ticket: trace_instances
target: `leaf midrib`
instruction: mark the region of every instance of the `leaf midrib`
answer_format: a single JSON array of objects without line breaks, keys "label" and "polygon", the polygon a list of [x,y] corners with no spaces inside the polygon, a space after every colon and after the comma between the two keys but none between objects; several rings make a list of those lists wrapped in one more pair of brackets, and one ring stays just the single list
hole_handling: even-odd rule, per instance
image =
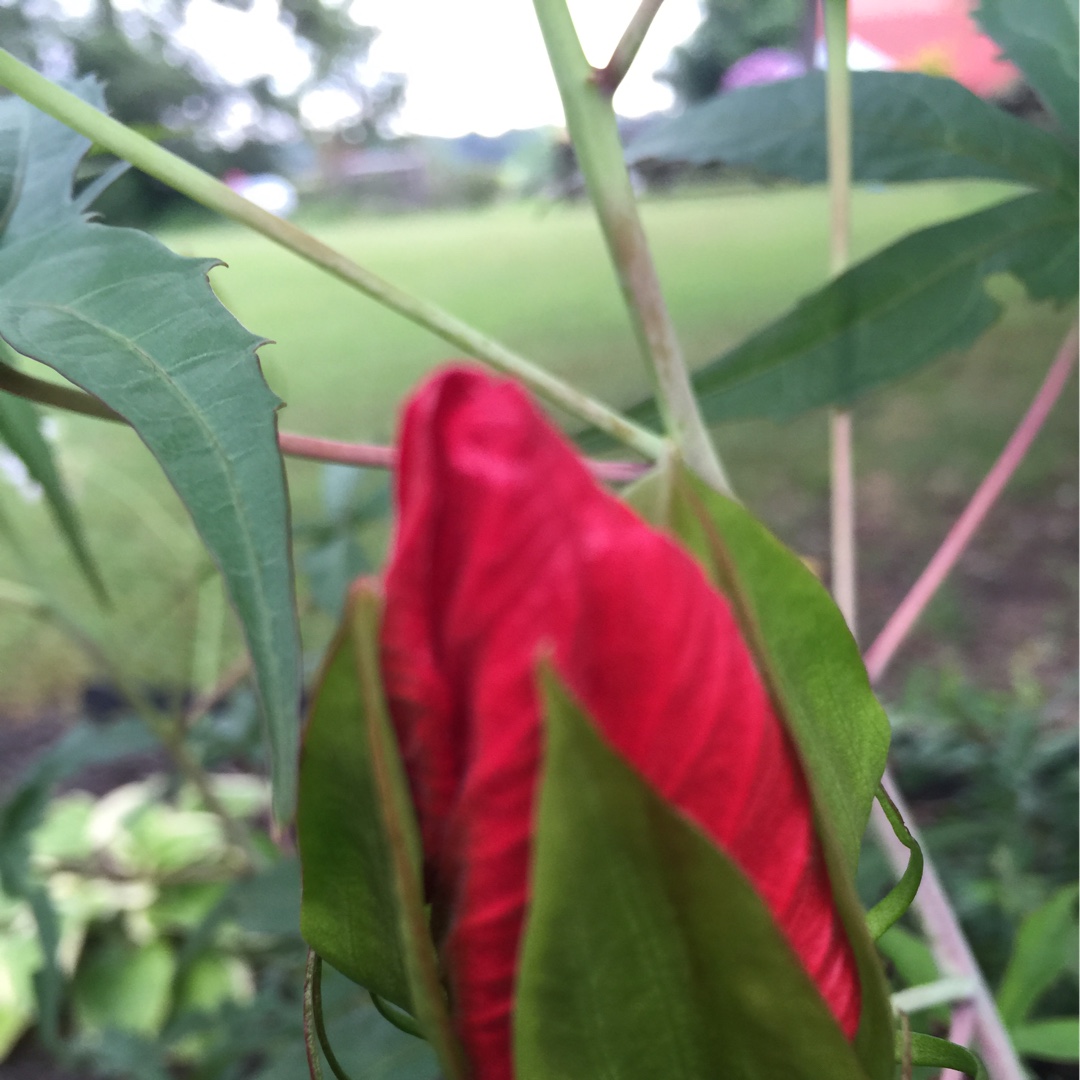
[{"label": "leaf midrib", "polygon": [[[213,428],[209,426],[187,393],[155,358],[129,338],[100,323],[85,313],[68,305],[28,300],[17,301],[5,300],[0,294],[0,307],[20,306],[27,309],[60,313],[116,342],[123,351],[136,357],[158,382],[195,422],[217,454],[237,518],[242,524],[241,533],[244,549],[254,573],[258,601],[266,611],[272,610],[265,592],[264,576],[253,539],[251,526],[229,456]],[[203,534],[197,515],[192,514],[192,520],[199,532]],[[170,463],[158,457],[166,472],[171,472]],[[272,647],[272,641],[267,641],[260,632],[263,647]]]},{"label": "leaf midrib", "polygon": [[[963,268],[967,264],[976,264],[991,254],[1007,240],[1014,241],[1061,221],[1068,221],[1068,214],[1063,214],[1061,218],[1051,216],[1006,233],[999,233],[974,247],[965,248],[962,257],[942,261],[934,272],[917,277],[918,286],[894,292],[885,303],[875,306],[869,313],[875,321],[920,294],[929,291],[942,279]],[[864,317],[803,344],[795,354],[745,372],[737,372],[728,380],[722,380],[722,370],[717,372],[712,381],[704,376],[695,382],[700,393],[711,395],[727,392],[765,374],[799,361],[800,357],[813,350],[822,348],[839,340],[855,325],[865,324],[868,320]],[[918,231],[872,258],[880,258],[906,240],[919,236]],[[999,204],[994,210],[1032,197],[1025,195],[1009,203]],[[712,363],[720,365],[734,354],[729,352]],[[965,219],[960,218],[932,228],[939,228]],[[801,304],[782,318],[790,318]],[[735,354],[747,346],[736,346]],[[768,326],[758,333],[768,332]],[[807,304],[812,297],[801,303]]]}]

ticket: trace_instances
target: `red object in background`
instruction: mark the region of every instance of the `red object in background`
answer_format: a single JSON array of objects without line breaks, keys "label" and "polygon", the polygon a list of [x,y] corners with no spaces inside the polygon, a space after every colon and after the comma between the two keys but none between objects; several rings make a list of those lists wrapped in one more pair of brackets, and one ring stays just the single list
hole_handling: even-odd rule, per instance
[{"label": "red object in background", "polygon": [[517,386],[472,368],[453,368],[426,382],[405,410],[397,478],[398,526],[388,571],[382,639],[383,678],[419,818],[434,933],[450,980],[453,1013],[477,1080],[510,1080],[514,978],[528,902],[533,815],[541,750],[541,718],[534,670],[545,652],[609,742],[663,798],[700,826],[749,876],[849,1039],[859,1024],[860,992],[854,957],[834,906],[804,778],[786,729],[777,717],[728,604],[684,551],[592,481],[573,449]]},{"label": "red object in background", "polygon": [[1019,77],[1012,64],[999,58],[1000,50],[997,44],[981,32],[970,14],[976,5],[972,0],[851,0],[849,11],[850,34],[890,57],[896,69],[926,71],[952,77],[979,95],[987,96],[1001,92]]}]

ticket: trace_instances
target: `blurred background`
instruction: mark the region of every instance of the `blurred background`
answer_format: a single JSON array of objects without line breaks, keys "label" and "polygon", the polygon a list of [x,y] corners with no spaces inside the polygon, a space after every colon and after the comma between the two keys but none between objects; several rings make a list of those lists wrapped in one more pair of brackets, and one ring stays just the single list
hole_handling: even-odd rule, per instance
[{"label": "blurred background", "polygon": [[[166,712],[189,717],[192,743],[255,830],[264,822],[261,753],[239,634],[212,566],[160,470],[132,431],[57,412],[47,426],[114,602],[97,606],[18,460],[0,451],[0,506],[15,522],[36,571],[92,640],[16,602],[25,562],[0,546],[0,886],[4,843],[30,845],[33,866],[60,909],[67,969],[55,983],[54,1031],[41,1017],[41,958],[28,943],[28,907],[0,894],[0,1077],[163,1076],[271,1078],[302,1075],[295,863],[282,857],[261,881],[236,871],[222,838],[132,717],[116,671]],[[353,0],[0,0],[0,43],[55,79],[97,75],[113,113],[393,282],[428,297],[616,406],[638,402],[649,387],[577,168],[531,6],[524,0]],[[881,690],[897,729],[894,761],[992,984],[1004,975],[1023,922],[1057,902],[1062,961],[1039,999],[1049,1017],[1076,1013],[1075,899],[1060,900],[1077,875],[1077,432],[1075,375],[1022,467],[892,667]],[[872,641],[1007,440],[1075,314],[1029,301],[1012,278],[990,282],[1005,314],[974,346],[861,398],[855,409],[862,644]],[[392,441],[398,404],[418,377],[448,357],[446,345],[259,238],[221,220],[132,169],[95,204],[105,223],[149,229],[180,254],[222,259],[211,279],[218,296],[248,328],[272,341],[259,352],[286,430],[355,441]],[[703,365],[827,280],[828,201],[824,189],[767,181],[743,170],[643,164],[632,173],[665,292],[691,364]],[[667,0],[615,103],[628,147],[662,115],[742,86],[797,76],[824,61],[815,4],[798,0]],[[304,647],[314,671],[351,577],[381,565],[388,534],[389,495],[384,474],[288,462]],[[851,66],[945,75],[1034,125],[1047,123],[1036,97],[971,20],[968,0],[851,0]],[[828,578],[827,418],[819,411],[782,425],[759,421],[725,424],[715,435],[741,498]],[[853,256],[859,259],[915,229],[995,203],[1014,193],[1005,183],[960,182],[859,186],[853,194]],[[327,987],[334,1036],[356,1077],[432,1077],[424,1047],[386,1025],[342,979]],[[636,3],[570,4],[591,62],[604,65]],[[1028,1060],[1041,1078],[1077,1077],[1068,1053]],[[82,175],[99,175],[111,159],[92,150]],[[869,853],[866,890],[880,889],[883,871]],[[103,869],[95,860],[105,847],[126,854]],[[33,829],[18,824],[36,806]]]}]

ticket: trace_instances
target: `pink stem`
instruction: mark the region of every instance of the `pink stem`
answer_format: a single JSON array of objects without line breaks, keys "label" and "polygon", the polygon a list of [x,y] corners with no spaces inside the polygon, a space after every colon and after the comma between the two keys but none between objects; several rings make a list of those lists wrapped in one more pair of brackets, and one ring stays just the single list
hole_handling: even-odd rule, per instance
[{"label": "pink stem", "polygon": [[[913,815],[887,768],[881,782],[924,853],[924,871],[922,881],[914,902],[935,960],[943,975],[965,975],[973,980],[974,988],[969,999],[974,1015],[974,1031],[991,1080],[1025,1080],[1026,1075],[996,1008],[994,1000],[943,887],[923,840],[914,824]],[[909,853],[896,836],[881,809],[875,805],[871,823],[880,844],[894,872],[899,876],[906,867]]]},{"label": "pink stem", "polygon": [[[396,465],[396,454],[394,448],[380,445],[345,442],[284,432],[280,432],[278,438],[279,446],[284,454],[301,458],[376,468],[391,469]],[[622,461],[600,461],[586,459],[585,464],[597,479],[613,482],[629,482],[643,475],[650,466],[645,463]]]},{"label": "pink stem", "polygon": [[369,444],[351,443],[284,432],[280,432],[278,437],[279,447],[284,454],[301,458],[376,468],[391,469],[395,463],[395,453],[392,447]]},{"label": "pink stem", "polygon": [[[973,1037],[977,1018],[976,1011],[972,1002],[966,1001],[957,1004],[953,1010],[949,1034],[949,1041],[965,1047],[969,1046]],[[938,1080],[968,1080],[964,1073],[954,1070],[948,1069],[942,1071]]]},{"label": "pink stem", "polygon": [[865,654],[865,663],[872,682],[879,680],[933,596],[951,570],[1020,463],[1062,391],[1076,359],[1077,329],[1075,324],[1064,341],[1039,391],[1002,452],[922,573]]},{"label": "pink stem", "polygon": [[[914,624],[1018,466],[1063,389],[1077,356],[1077,328],[1075,324],[1064,340],[1038,393],[1002,452],[933,558],[866,654],[867,669],[872,682],[878,681]],[[944,974],[966,974],[976,981],[971,998],[955,1008],[950,1036],[954,1042],[967,1043],[976,1037],[991,1080],[1022,1080],[1026,1076],[971,949],[924,845],[925,866],[923,880],[915,901],[935,959]],[[908,852],[895,835],[880,807],[875,807],[872,824],[893,871],[901,875],[907,863]],[[914,835],[919,839],[911,812],[887,768],[881,782]],[[946,1069],[940,1080],[961,1080],[960,1074]]]}]

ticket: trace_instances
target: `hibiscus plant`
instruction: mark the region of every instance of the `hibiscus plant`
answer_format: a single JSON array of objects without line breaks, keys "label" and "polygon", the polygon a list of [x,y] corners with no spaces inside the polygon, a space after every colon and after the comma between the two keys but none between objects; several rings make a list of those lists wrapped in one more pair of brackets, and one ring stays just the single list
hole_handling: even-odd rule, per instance
[{"label": "hibiscus plant", "polygon": [[[988,273],[1012,271],[1036,298],[1069,298],[1076,290],[1075,1],[984,0],[979,17],[1041,96],[1061,132],[1029,128],[945,81],[900,74],[851,81],[846,67],[846,0],[825,0],[826,76],[758,91],[757,142],[739,124],[736,94],[657,130],[638,155],[741,163],[832,186],[833,281],[691,382],[644,237],[610,102],[660,3],[644,0],[605,69],[593,69],[581,50],[565,0],[533,0],[576,152],[655,391],[653,404],[629,415],[615,411],[432,304],[401,290],[107,116],[95,81],[55,85],[0,50],[0,82],[18,95],[0,100],[0,434],[41,484],[74,555],[99,588],[92,556],[41,431],[36,402],[130,424],[159,461],[218,566],[245,633],[270,750],[277,835],[297,838],[303,877],[301,928],[310,950],[305,1000],[310,1070],[341,1073],[320,1015],[323,962],[367,989],[386,1020],[430,1041],[447,1079],[883,1080],[931,1064],[978,1075],[982,1065],[964,1046],[915,1032],[892,1003],[875,940],[904,914],[919,889],[923,856],[886,789],[889,729],[852,631],[848,404],[858,392],[974,338],[998,313],[982,286]],[[461,356],[413,392],[394,448],[353,446],[282,433],[255,354],[261,343],[216,301],[206,279],[214,261],[178,257],[145,233],[96,224],[87,213],[112,174],[73,195],[73,171],[92,141],[204,204],[256,230],[442,338]],[[282,453],[394,467],[395,534],[384,574],[355,581],[300,724],[301,678]],[[737,501],[705,420],[833,406],[837,604],[812,572]],[[862,264],[848,265],[846,211],[852,170],[858,178],[1005,177],[1038,189],[991,210],[914,235]],[[924,914],[940,957],[957,969],[995,1080],[1022,1074],[932,874]],[[896,887],[867,912],[854,891],[855,868],[874,802],[900,853]],[[586,461],[530,396],[560,408],[635,461]],[[796,94],[817,119],[784,130]],[[34,363],[46,364],[82,390],[33,376]],[[1071,336],[1055,369],[1060,383],[1076,349]],[[875,676],[889,656],[884,645],[868,657]],[[162,731],[168,745],[184,761],[176,732]]]}]

